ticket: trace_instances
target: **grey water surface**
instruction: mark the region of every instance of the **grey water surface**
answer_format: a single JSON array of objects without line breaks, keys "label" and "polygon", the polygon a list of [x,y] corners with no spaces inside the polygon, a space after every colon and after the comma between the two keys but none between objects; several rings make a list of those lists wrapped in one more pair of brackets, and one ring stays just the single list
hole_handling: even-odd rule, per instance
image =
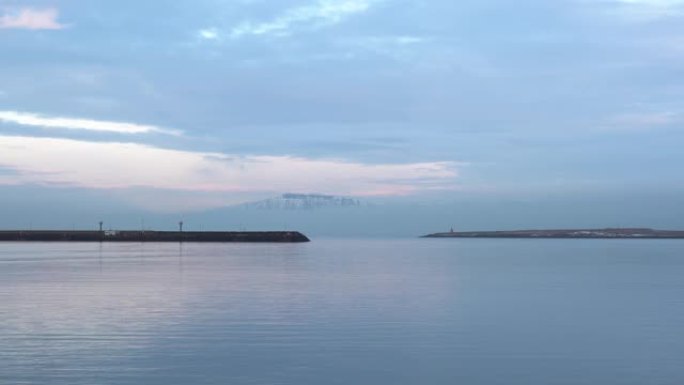
[{"label": "grey water surface", "polygon": [[684,240],[394,240],[316,240],[308,244],[156,244],[16,243],[0,244],[0,384],[109,385],[239,384],[504,384],[508,385],[599,384],[684,384]]}]

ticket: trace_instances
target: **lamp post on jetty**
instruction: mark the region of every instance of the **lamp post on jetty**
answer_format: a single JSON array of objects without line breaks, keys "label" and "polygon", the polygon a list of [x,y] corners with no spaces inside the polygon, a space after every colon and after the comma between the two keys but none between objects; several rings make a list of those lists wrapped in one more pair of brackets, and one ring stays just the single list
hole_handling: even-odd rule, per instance
[{"label": "lamp post on jetty", "polygon": [[103,230],[103,221],[99,221],[99,232],[102,232]]}]

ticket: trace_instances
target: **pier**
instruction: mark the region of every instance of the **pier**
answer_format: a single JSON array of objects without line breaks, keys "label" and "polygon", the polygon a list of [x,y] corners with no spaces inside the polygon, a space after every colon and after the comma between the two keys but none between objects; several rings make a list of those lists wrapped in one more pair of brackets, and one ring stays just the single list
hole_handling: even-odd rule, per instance
[{"label": "pier", "polygon": [[8,230],[0,232],[0,242],[200,242],[205,243],[209,242],[220,243],[236,242],[257,243],[298,243],[311,241],[304,234],[294,231],[250,232],[189,231],[117,231],[113,230],[95,231],[63,230]]}]

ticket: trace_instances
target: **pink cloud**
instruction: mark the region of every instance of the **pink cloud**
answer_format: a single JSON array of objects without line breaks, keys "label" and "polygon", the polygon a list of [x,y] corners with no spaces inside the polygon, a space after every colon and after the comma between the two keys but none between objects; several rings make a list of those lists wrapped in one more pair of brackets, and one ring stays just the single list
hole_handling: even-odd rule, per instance
[{"label": "pink cloud", "polygon": [[286,191],[300,193],[317,192],[322,194],[360,196],[400,196],[453,189],[459,174],[459,164],[451,162],[437,162],[386,164],[372,164],[339,159],[321,159],[287,156],[226,154],[176,150],[133,143],[111,142],[96,142],[58,138],[11,136],[0,135],[0,166],[15,172],[0,177],[0,185],[11,183],[56,185],[104,189],[149,188],[190,192],[221,193],[226,197],[268,196]]},{"label": "pink cloud", "polygon": [[0,16],[0,29],[18,29],[41,30],[54,30],[63,29],[65,26],[57,21],[59,13],[56,9],[50,8],[43,9],[29,8],[21,8],[21,9]]}]

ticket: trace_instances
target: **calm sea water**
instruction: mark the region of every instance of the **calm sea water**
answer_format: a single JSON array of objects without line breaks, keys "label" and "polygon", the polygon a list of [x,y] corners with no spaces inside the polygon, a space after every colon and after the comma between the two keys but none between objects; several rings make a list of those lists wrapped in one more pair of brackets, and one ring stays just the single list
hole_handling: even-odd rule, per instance
[{"label": "calm sea water", "polygon": [[684,241],[635,240],[316,240],[309,244],[286,245],[242,244],[0,244],[0,384],[117,384],[370,384],[540,384],[683,384],[684,380]]}]

